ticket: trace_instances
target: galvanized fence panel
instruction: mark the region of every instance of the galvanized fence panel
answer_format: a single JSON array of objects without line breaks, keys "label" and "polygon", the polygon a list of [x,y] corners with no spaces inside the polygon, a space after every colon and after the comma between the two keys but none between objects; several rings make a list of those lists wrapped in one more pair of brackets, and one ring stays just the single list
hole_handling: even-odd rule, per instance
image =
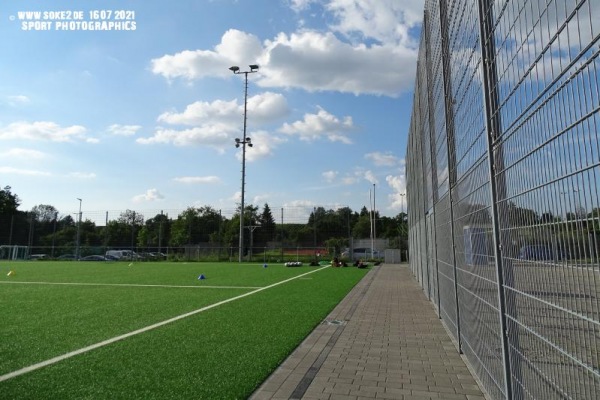
[{"label": "galvanized fence panel", "polygon": [[[584,399],[600,398],[600,71],[600,0],[455,0],[430,0],[426,2],[407,158],[407,198],[409,206],[410,243],[412,255],[421,254],[418,266],[410,263],[490,398],[541,399],[563,398]],[[426,266],[428,282],[422,282]]]}]

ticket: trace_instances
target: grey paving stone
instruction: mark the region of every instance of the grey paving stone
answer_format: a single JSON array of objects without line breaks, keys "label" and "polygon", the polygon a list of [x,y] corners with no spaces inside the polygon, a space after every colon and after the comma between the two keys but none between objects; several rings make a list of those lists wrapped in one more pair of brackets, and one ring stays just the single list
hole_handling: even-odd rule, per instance
[{"label": "grey paving stone", "polygon": [[[310,384],[304,388],[303,399],[326,400],[390,399],[401,400],[413,399],[484,400],[484,396],[456,349],[430,303],[406,265],[384,265],[372,269],[365,277],[329,315],[328,319],[346,320],[346,326],[319,325],[315,330],[250,398],[254,400],[285,398],[289,399],[317,359],[323,360]],[[333,347],[327,345],[334,339]]]}]

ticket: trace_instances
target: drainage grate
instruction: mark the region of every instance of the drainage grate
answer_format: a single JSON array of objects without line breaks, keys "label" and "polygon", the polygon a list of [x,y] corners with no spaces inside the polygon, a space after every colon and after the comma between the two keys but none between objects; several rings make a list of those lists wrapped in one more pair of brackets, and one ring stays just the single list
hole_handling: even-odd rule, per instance
[{"label": "drainage grate", "polygon": [[344,320],[326,320],[328,319],[324,320],[322,324],[327,325],[338,325],[336,326],[342,325],[346,325],[348,321]]}]

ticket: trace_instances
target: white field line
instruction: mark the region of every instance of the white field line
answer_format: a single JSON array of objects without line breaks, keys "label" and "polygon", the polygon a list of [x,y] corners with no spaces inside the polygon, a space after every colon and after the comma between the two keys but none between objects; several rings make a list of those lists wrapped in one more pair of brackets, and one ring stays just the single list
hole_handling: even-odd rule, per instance
[{"label": "white field line", "polygon": [[184,285],[166,285],[144,284],[120,284],[98,283],[81,283],[59,282],[17,281],[0,281],[0,284],[23,284],[46,285],[61,285],[84,286],[104,286],[127,287],[147,287],[170,288],[193,288],[200,289],[204,288],[219,289],[260,289],[261,287],[228,286],[208,286],[204,285],[200,286]]},{"label": "white field line", "polygon": [[95,344],[73,351],[21,369],[0,376],[0,382],[4,381],[59,362],[64,360],[99,348],[136,335],[141,334],[160,327],[217,307],[252,295],[302,277],[325,269],[327,266],[321,268],[263,287],[241,295],[230,298],[196,310],[165,320],[131,332],[111,338]]}]

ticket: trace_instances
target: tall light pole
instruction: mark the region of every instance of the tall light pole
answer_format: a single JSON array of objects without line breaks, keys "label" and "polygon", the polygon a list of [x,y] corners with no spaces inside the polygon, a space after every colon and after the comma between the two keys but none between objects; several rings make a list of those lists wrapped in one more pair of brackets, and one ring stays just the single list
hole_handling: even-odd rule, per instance
[{"label": "tall light pole", "polygon": [[245,163],[246,145],[252,148],[251,138],[246,137],[247,117],[247,100],[248,78],[248,74],[257,72],[260,67],[257,65],[249,65],[250,71],[240,71],[239,66],[233,66],[229,68],[234,74],[245,74],[244,99],[244,108],[243,131],[243,139],[235,138],[235,144],[236,148],[242,147],[242,166],[241,189],[240,227],[239,228],[239,262],[242,263],[244,240],[244,214],[245,182]]},{"label": "tall light pole", "polygon": [[81,221],[82,215],[81,211],[82,207],[82,201],[81,197],[76,199],[79,200],[79,204],[78,223],[77,230],[76,247],[77,245],[76,252],[76,259],[78,260],[80,257],[80,239]]},{"label": "tall light pole", "polygon": [[[401,213],[400,215],[402,219],[400,222],[399,231],[399,236],[400,258],[400,262],[402,262],[402,237],[404,233],[404,218],[405,218],[403,214],[407,214],[403,211],[405,210],[404,204],[406,200],[406,193],[401,193],[398,195],[402,197],[401,206]],[[408,225],[408,218],[406,218],[406,222]]]},{"label": "tall light pole", "polygon": [[[377,184],[373,183],[373,243],[376,239],[376,221],[377,217],[376,212],[376,197],[375,193],[376,185]],[[372,252],[371,256],[373,259],[374,255],[374,244],[372,244]]]},{"label": "tall light pole", "polygon": [[369,212],[370,220],[370,227],[371,249],[371,258],[375,257],[374,256],[375,250],[376,228],[376,214],[375,191],[375,183],[373,183],[373,193],[369,189],[370,214]]}]

